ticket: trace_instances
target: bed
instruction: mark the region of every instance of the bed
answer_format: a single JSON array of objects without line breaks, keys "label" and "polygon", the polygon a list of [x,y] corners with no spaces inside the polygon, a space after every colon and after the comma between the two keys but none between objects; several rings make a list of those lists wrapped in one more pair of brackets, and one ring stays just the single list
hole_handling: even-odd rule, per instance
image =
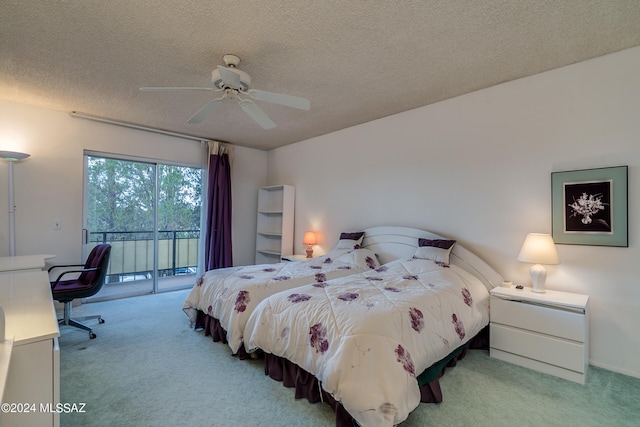
[{"label": "bed", "polygon": [[503,281],[498,273],[458,243],[427,231],[401,227],[380,227],[368,230],[363,246],[375,251],[383,265],[370,271],[300,287],[273,295],[260,302],[247,321],[244,334],[246,350],[265,352],[266,370],[272,377],[282,380],[289,375],[290,386],[296,386],[296,397],[306,397],[311,401],[322,399],[332,405],[337,414],[336,425],[351,425],[352,419],[362,426],[391,426],[402,422],[421,401],[437,401],[442,398],[438,380],[445,366],[455,363],[487,327],[489,320],[489,290]]},{"label": "bed", "polygon": [[247,319],[257,304],[269,295],[311,283],[321,283],[327,280],[374,269],[380,266],[373,251],[360,247],[366,232],[341,233],[337,244],[325,255],[303,261],[253,265],[212,270],[205,273],[197,282],[187,297],[183,306],[184,311],[195,328],[202,329],[216,341],[221,341],[228,344],[234,354],[244,358],[248,357],[243,346],[243,332]]}]

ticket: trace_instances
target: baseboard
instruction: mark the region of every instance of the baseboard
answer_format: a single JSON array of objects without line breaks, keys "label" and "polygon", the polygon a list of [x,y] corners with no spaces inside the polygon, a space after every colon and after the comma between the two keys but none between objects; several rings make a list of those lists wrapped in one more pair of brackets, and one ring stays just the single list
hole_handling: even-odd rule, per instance
[{"label": "baseboard", "polygon": [[592,360],[590,360],[589,363],[592,366],[596,367],[617,373],[628,376],[640,379],[640,372],[635,372],[622,369],[609,365]]}]

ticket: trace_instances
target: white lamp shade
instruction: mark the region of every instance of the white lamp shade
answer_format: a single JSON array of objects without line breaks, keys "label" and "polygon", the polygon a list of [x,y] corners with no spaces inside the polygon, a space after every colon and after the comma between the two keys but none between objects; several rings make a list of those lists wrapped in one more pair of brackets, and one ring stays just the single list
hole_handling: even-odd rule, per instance
[{"label": "white lamp shade", "polygon": [[526,237],[517,259],[520,261],[530,263],[537,264],[554,265],[560,263],[557,251],[551,235],[547,234],[533,233],[529,233]]}]

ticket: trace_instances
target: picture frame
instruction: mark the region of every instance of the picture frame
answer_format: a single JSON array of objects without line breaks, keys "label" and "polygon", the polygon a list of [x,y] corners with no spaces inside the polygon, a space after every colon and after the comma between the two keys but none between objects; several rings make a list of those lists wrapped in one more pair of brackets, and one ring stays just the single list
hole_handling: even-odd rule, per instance
[{"label": "picture frame", "polygon": [[551,176],[552,192],[552,236],[555,244],[565,244],[628,247],[628,166],[610,167],[558,172],[552,172]]}]

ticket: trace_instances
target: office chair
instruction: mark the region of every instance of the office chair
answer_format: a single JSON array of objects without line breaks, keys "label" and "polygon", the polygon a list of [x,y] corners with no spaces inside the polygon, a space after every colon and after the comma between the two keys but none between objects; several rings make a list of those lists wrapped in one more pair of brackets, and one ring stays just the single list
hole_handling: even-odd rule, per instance
[{"label": "office chair", "polygon": [[[92,249],[84,265],[62,265],[52,266],[48,271],[58,268],[72,268],[61,273],[54,282],[51,282],[52,295],[54,299],[64,304],[64,317],[58,320],[59,325],[70,325],[88,331],[90,339],[94,339],[96,336],[91,327],[80,322],[92,319],[98,319],[99,324],[104,322],[100,315],[96,315],[71,319],[72,303],[74,299],[90,297],[99,292],[104,283],[108,265],[111,247],[109,244],[100,244]],[[73,279],[61,280],[65,275],[72,273],[81,273],[78,277]]]}]

